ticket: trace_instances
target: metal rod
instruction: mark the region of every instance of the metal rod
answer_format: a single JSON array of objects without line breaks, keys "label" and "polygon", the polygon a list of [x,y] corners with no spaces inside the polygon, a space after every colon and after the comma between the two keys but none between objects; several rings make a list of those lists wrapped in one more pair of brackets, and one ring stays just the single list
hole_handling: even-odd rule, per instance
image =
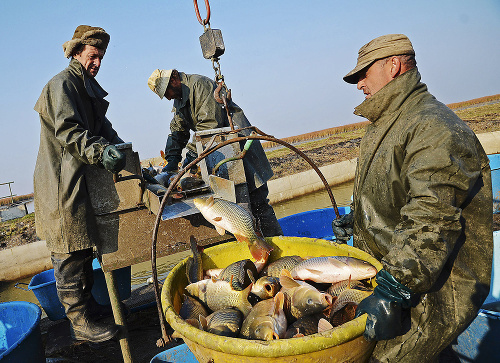
[{"label": "metal rod", "polygon": [[118,290],[116,286],[116,281],[114,276],[113,271],[108,271],[104,273],[113,313],[116,325],[118,325],[120,329],[119,336],[119,341],[123,357],[124,363],[132,363],[133,361],[129,344],[129,340],[128,331],[122,309],[121,308],[120,300]]}]

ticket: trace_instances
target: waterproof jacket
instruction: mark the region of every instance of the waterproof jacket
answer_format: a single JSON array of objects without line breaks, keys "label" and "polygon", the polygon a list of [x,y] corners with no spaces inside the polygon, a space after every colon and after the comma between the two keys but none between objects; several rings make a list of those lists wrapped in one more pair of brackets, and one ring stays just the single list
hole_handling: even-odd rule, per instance
[{"label": "waterproof jacket", "polygon": [[492,200],[491,177],[488,158],[473,131],[447,107],[435,99],[421,82],[417,67],[397,77],[355,109],[355,113],[371,121],[361,142],[354,189],[354,245],[368,252],[382,262],[386,270],[420,297],[418,305],[411,309],[411,329],[404,335],[391,340],[378,342],[373,355],[382,362],[427,362],[435,358],[474,318],[488,294],[491,274],[493,244],[492,231]]},{"label": "waterproof jacket", "polygon": [[[173,110],[174,116],[170,125],[171,133],[168,138],[165,153],[168,162],[180,163],[182,149],[187,146],[196,156],[196,148],[193,142],[188,145],[190,130],[200,131],[229,126],[226,110],[215,100],[213,93],[217,86],[214,81],[204,76],[180,73],[182,92],[182,98],[174,100]],[[255,139],[243,160],[249,192],[263,185],[272,177],[273,173],[269,162],[259,141]],[[231,101],[229,106],[232,113],[232,119],[236,129],[251,126],[242,109]],[[240,132],[247,136],[252,132],[248,130]]]},{"label": "waterproof jacket", "polygon": [[[35,215],[37,235],[46,241],[49,250],[60,254],[93,247],[98,240],[96,223],[87,188],[87,167],[102,168],[101,160],[104,148],[111,143],[121,142],[105,115],[109,103],[103,99],[107,94],[94,78],[87,76],[81,63],[73,58],[68,67],[50,80],[44,88],[34,108],[39,113],[41,126],[40,143],[34,175]],[[103,168],[102,173],[108,173]]]}]

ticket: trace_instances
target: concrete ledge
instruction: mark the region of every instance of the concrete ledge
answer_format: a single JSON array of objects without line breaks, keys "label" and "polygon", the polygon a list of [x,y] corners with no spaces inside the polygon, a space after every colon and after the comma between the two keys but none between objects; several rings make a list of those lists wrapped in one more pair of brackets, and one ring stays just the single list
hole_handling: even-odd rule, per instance
[{"label": "concrete ledge", "polygon": [[[280,202],[292,199],[302,195],[308,194],[325,188],[323,183],[316,172],[313,170],[308,170],[303,172],[272,180],[268,182],[270,204],[274,204]],[[324,166],[319,168],[330,186],[352,181],[354,178],[357,162],[357,158],[334,164]]]},{"label": "concrete ledge", "polygon": [[47,249],[45,241],[37,241],[32,243],[0,251],[0,281],[13,281],[34,275],[38,273],[53,268],[50,256],[50,251]]},{"label": "concrete ledge", "polygon": [[481,143],[487,154],[495,154],[500,153],[500,131],[495,131],[497,132],[493,132],[477,134],[477,136]]}]

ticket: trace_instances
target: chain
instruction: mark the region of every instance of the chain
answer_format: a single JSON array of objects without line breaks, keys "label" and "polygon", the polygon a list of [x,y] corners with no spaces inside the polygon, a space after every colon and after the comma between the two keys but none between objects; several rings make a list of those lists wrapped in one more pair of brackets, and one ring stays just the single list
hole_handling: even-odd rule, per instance
[{"label": "chain", "polygon": [[212,65],[215,72],[215,81],[216,83],[220,83],[220,82],[224,83],[224,77],[221,72],[220,67],[219,58],[212,58]]}]

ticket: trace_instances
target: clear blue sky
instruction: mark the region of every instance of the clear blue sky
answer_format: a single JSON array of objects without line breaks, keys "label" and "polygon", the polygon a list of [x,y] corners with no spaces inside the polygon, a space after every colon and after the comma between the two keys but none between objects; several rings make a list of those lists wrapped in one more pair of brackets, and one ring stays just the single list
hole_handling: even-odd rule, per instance
[{"label": "clear blue sky", "polygon": [[[422,79],[437,98],[447,104],[500,93],[500,72],[497,65],[500,54],[500,1],[496,0],[343,1],[247,0],[211,0],[211,26],[222,30],[226,52],[220,59],[221,68],[234,99],[244,110],[252,124],[277,137],[285,137],[361,121],[352,114],[354,107],[363,101],[362,92],[342,81],[342,77],[354,67],[358,49],[373,38],[387,33],[402,33],[408,35],[414,46]],[[203,59],[198,38],[204,30],[195,17],[193,2],[189,0],[100,1],[96,2],[57,0],[48,1],[0,0],[0,48],[2,52],[0,59],[0,110],[1,132],[0,183],[14,180],[13,193],[20,195],[33,192],[32,178],[39,142],[39,118],[33,107],[42,89],[48,80],[67,66],[68,60],[63,56],[62,44],[71,38],[76,27],[81,24],[103,27],[112,37],[97,80],[109,93],[108,117],[122,138],[132,142],[141,159],[157,156],[164,147],[169,130],[172,103],[158,98],[147,86],[147,79],[155,68],[175,68],[181,71],[206,75],[213,79],[214,74],[210,60]],[[204,0],[199,0],[200,12],[205,15]],[[8,187],[0,187],[0,196],[8,194]]]}]

